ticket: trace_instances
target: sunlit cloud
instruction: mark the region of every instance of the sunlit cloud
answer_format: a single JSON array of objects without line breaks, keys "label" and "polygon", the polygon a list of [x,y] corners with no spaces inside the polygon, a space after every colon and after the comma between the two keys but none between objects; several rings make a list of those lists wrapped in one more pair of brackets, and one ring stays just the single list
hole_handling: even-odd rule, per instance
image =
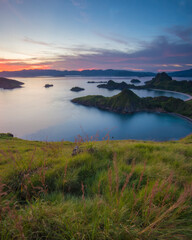
[{"label": "sunlit cloud", "polygon": [[[98,48],[92,47],[88,47],[85,45],[79,45],[68,47],[47,42],[32,39],[26,37],[24,40],[26,43],[48,47],[42,56],[38,56],[29,58],[24,58],[19,61],[19,59],[0,59],[0,71],[6,70],[27,69],[38,69],[42,68],[43,69],[74,70],[81,69],[121,69],[137,71],[158,71],[162,70],[167,71],[174,71],[183,69],[187,66],[192,66],[188,63],[192,62],[192,43],[170,41],[166,36],[158,36],[150,42],[140,42],[140,48],[136,49],[132,52],[124,50]],[[53,49],[59,50],[52,54]]]}]

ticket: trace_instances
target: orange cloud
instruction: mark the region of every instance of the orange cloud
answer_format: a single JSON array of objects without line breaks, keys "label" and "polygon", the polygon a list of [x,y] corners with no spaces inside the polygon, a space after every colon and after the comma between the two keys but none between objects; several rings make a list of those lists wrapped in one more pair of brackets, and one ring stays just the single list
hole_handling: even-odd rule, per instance
[{"label": "orange cloud", "polygon": [[33,64],[35,65],[25,64],[21,65],[13,64],[8,64],[0,63],[0,72],[7,71],[16,71],[27,70],[42,69],[49,69],[50,67],[49,65],[37,64],[38,65]]}]

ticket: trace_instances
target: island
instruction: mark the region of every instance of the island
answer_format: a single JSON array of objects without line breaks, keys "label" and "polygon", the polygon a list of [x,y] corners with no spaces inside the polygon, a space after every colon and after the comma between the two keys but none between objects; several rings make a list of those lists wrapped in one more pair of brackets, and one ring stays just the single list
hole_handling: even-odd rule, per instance
[{"label": "island", "polygon": [[53,84],[45,84],[45,86],[43,87],[48,88],[53,87]]},{"label": "island", "polygon": [[21,88],[24,83],[22,82],[11,79],[7,79],[7,78],[0,77],[0,88],[5,89],[10,89]]},{"label": "island", "polygon": [[78,86],[72,88],[69,90],[76,92],[82,91],[86,89],[80,87],[76,87]]},{"label": "island", "polygon": [[113,90],[134,89],[151,89],[168,90],[173,91],[180,92],[192,95],[192,81],[186,81],[188,80],[181,81],[177,81],[172,79],[167,73],[163,72],[162,73],[158,73],[152,80],[145,82],[145,85],[141,86],[136,86],[133,84],[128,84],[125,82],[118,83],[113,81],[113,80],[108,81],[107,84],[101,84],[96,87],[100,88],[105,88],[109,90]]},{"label": "island", "polygon": [[107,83],[107,81],[89,81],[86,83]]},{"label": "island", "polygon": [[139,79],[133,79],[132,78],[131,83],[135,84],[133,83],[137,84],[141,82]]},{"label": "island", "polygon": [[94,107],[105,110],[124,114],[144,111],[149,112],[157,112],[174,113],[184,117],[191,121],[192,121],[192,106],[191,102],[186,102],[180,99],[176,99],[172,97],[166,97],[164,96],[152,98],[152,97],[141,98],[134,93],[130,89],[125,89],[118,94],[114,96],[110,97],[106,97],[99,95],[91,95],[83,97],[73,99],[72,102],[75,103],[87,106]]},{"label": "island", "polygon": [[136,86],[132,84],[127,84],[127,83],[123,81],[124,82],[119,83],[112,80],[110,80],[106,83],[108,84],[100,84],[96,86],[99,88],[105,88],[109,90],[121,90],[126,89],[133,88]]}]

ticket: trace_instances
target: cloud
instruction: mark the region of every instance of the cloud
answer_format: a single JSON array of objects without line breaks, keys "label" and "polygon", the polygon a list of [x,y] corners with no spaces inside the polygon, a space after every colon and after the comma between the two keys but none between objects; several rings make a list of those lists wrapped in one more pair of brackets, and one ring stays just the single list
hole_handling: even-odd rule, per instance
[{"label": "cloud", "polygon": [[97,35],[105,39],[118,43],[125,45],[129,44],[128,43],[128,41],[122,39],[114,36],[115,35],[110,34],[112,35],[103,34],[103,33],[96,32],[96,36]]},{"label": "cloud", "polygon": [[148,71],[156,71],[160,68],[164,68],[164,70],[172,68],[173,70],[178,69],[186,68],[187,64],[192,63],[192,44],[188,43],[170,42],[168,38],[164,36],[159,36],[151,42],[143,42],[140,50],[138,50],[132,53],[124,52],[124,51],[89,48],[89,52],[82,54],[78,54],[74,56],[70,56],[62,55],[58,56],[56,61],[53,62],[53,67],[61,69],[62,67],[66,69],[93,68],[99,68],[104,69],[108,68],[121,69],[145,69]]},{"label": "cloud", "polygon": [[176,36],[182,40],[186,42],[191,42],[192,44],[192,27],[188,27],[188,28],[181,26],[175,26],[173,27],[168,29],[168,32]]},{"label": "cloud", "polygon": [[28,37],[26,37],[22,40],[25,42],[34,44],[46,46],[52,47],[56,46],[52,43],[45,42],[43,41],[39,41],[32,39]]},{"label": "cloud", "polygon": [[188,42],[180,41],[171,41],[168,37],[164,36],[157,36],[153,41],[149,42],[144,42],[144,41],[140,43],[140,48],[133,52],[114,49],[109,49],[89,47],[82,45],[70,47],[55,46],[54,44],[45,42],[37,41],[27,38],[25,40],[32,43],[37,44],[48,46],[54,45],[55,47],[60,49],[61,54],[51,55],[51,52],[47,51],[45,55],[49,57],[31,59],[27,60],[17,61],[13,60],[7,64],[10,66],[17,66],[26,63],[28,67],[33,66],[33,68],[42,66],[60,70],[93,69],[91,68],[102,69],[109,69],[107,68],[133,70],[138,69],[148,71],[157,71],[161,70],[165,71],[172,70],[178,70],[186,69],[190,67],[192,62],[192,43]]}]

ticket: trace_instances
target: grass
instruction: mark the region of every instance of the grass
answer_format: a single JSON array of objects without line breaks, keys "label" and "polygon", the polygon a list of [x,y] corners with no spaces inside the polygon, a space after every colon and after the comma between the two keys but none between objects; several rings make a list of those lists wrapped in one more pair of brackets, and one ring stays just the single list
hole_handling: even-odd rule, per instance
[{"label": "grass", "polygon": [[14,138],[5,138],[0,136],[0,239],[102,239],[126,239],[141,240],[150,239],[154,240],[159,239],[165,240],[172,239],[190,239],[192,232],[192,207],[191,203],[192,197],[192,135],[178,141],[163,142],[133,141],[84,141],[80,140],[75,143],[67,142],[50,142],[26,141]]}]

